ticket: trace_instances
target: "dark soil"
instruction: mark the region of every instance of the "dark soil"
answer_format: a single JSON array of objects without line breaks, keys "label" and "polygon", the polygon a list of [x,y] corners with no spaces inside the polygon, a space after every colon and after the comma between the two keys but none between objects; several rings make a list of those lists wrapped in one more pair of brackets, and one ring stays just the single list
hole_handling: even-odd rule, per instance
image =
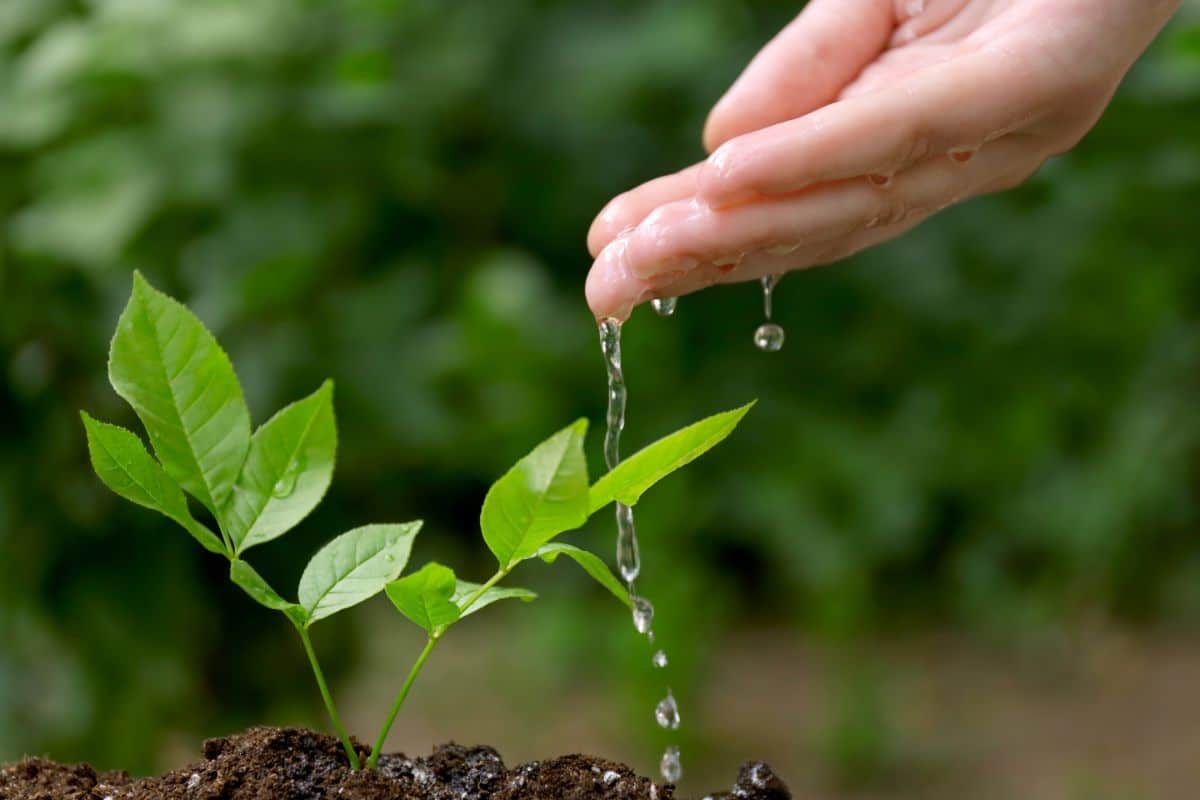
[{"label": "dark soil", "polygon": [[[411,759],[401,754],[383,755],[376,771],[352,771],[336,738],[303,729],[259,727],[237,736],[206,741],[203,750],[205,760],[158,777],[132,778],[122,772],[99,773],[88,765],[64,765],[41,758],[28,758],[0,769],[0,800],[362,800],[673,800],[675,790],[669,785],[658,785],[621,765],[581,754],[506,768],[497,751],[485,746],[442,745],[429,757]],[[744,764],[732,791],[709,796],[731,800],[791,800],[789,791],[765,763]]]}]

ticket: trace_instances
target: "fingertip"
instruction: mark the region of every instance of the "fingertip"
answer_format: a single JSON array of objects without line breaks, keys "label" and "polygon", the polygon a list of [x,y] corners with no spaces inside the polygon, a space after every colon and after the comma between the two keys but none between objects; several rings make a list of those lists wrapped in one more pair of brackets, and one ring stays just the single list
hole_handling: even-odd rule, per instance
[{"label": "fingertip", "polygon": [[636,300],[638,289],[625,264],[624,251],[626,244],[623,240],[617,240],[602,248],[589,271],[585,284],[585,295],[589,308],[597,319],[615,318],[622,321],[628,317]]}]

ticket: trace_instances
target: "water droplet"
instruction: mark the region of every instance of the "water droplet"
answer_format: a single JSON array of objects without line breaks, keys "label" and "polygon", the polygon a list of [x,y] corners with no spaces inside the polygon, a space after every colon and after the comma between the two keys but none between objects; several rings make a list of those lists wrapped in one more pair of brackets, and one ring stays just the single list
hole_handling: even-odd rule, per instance
[{"label": "water droplet", "polygon": [[774,323],[765,323],[757,328],[754,334],[754,344],[760,350],[766,352],[778,352],[784,344],[785,333],[782,327]]},{"label": "water droplet", "polygon": [[669,746],[663,755],[660,764],[660,771],[664,779],[671,783],[676,783],[682,778],[683,774],[680,751],[677,746]]},{"label": "water droplet", "polygon": [[669,662],[667,655],[664,651],[660,650],[654,654],[652,661],[653,665],[657,668],[662,669],[667,667]]},{"label": "water droplet", "polygon": [[653,310],[661,316],[670,316],[674,314],[677,306],[677,297],[663,297],[653,299],[651,303]]},{"label": "water droplet", "polygon": [[632,604],[632,613],[635,629],[641,634],[647,634],[650,632],[654,616],[654,609],[652,604],[646,598],[635,595],[631,598]]},{"label": "water droplet", "polygon": [[672,693],[668,692],[667,696],[657,705],[655,712],[655,717],[660,727],[670,730],[677,730],[680,725],[680,716],[677,702]]},{"label": "water droplet", "polygon": [[894,178],[890,175],[880,174],[873,174],[868,176],[871,183],[876,186],[883,189],[890,188]]},{"label": "water droplet", "polygon": [[295,491],[299,473],[299,469],[294,466],[287,470],[284,474],[275,484],[272,491],[273,496],[280,499],[288,497]]}]

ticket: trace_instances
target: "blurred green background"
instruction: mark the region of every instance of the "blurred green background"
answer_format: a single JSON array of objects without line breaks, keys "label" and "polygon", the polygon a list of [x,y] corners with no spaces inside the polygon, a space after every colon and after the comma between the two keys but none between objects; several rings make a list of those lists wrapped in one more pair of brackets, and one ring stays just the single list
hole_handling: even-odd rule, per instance
[{"label": "blurred green background", "polygon": [[[142,772],[194,758],[198,739],[259,722],[325,724],[293,633],[225,582],[222,565],[167,522],[111,496],[89,472],[77,408],[132,426],[135,419],[106,385],[106,346],[135,269],[191,305],[230,350],[257,421],[333,376],[343,442],[330,498],[296,533],[254,553],[261,572],[288,586],[317,545],[353,524],[424,517],[428,523],[414,559],[444,558],[470,578],[487,574],[476,518],[487,485],[533,444],[577,415],[602,418],[605,386],[594,326],[582,298],[585,227],[608,196],[701,156],[697,135],[706,111],[757,48],[798,10],[797,3],[762,0],[341,0],[2,0],[0,29],[0,762],[34,751]],[[752,284],[685,298],[672,320],[639,309],[624,333],[631,398],[626,450],[706,414],[759,397],[761,403],[727,445],[655,491],[639,509],[646,578],[683,707],[685,756],[696,791],[726,784],[744,758],[769,756],[792,786],[823,797],[1191,798],[1200,762],[1200,420],[1193,409],[1200,378],[1200,7],[1192,2],[1130,77],[1095,133],[1017,192],[967,203],[878,251],[782,282],[775,309],[790,338],[782,354],[760,355],[749,341],[762,309]],[[525,575],[544,600],[468,626],[436,658],[392,741],[413,752],[449,738],[491,741],[513,761],[587,748],[651,771],[662,743],[649,714],[664,686],[624,613],[567,566]],[[316,631],[356,731],[368,738],[415,652],[412,635],[379,604]],[[578,538],[608,554],[614,530],[605,516]]]}]

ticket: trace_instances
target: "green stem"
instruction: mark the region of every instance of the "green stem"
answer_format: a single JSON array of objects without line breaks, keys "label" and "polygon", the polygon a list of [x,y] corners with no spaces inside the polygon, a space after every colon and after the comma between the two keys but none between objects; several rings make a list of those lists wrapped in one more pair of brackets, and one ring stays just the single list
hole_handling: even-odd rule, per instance
[{"label": "green stem", "polygon": [[[416,679],[435,648],[438,642],[449,626],[446,626],[431,633],[425,646],[406,678],[392,706],[380,732],[367,762],[367,767],[371,769],[375,768],[380,757],[387,737]],[[485,583],[461,605],[462,609],[467,610],[487,592],[507,576],[515,565],[509,565],[502,568]]]},{"label": "green stem", "polygon": [[361,763],[339,716],[307,631],[303,626],[295,625],[301,638],[328,713],[353,769],[357,770],[361,768]]},{"label": "green stem", "polygon": [[461,607],[464,612],[472,606],[489,590],[506,577],[511,572],[515,565],[511,564],[502,568],[485,583],[472,595],[463,603]]},{"label": "green stem", "polygon": [[367,763],[368,770],[375,768],[391,728],[417,677],[436,646],[440,638],[440,632],[430,635],[425,647],[410,671],[395,700],[383,725]]}]

